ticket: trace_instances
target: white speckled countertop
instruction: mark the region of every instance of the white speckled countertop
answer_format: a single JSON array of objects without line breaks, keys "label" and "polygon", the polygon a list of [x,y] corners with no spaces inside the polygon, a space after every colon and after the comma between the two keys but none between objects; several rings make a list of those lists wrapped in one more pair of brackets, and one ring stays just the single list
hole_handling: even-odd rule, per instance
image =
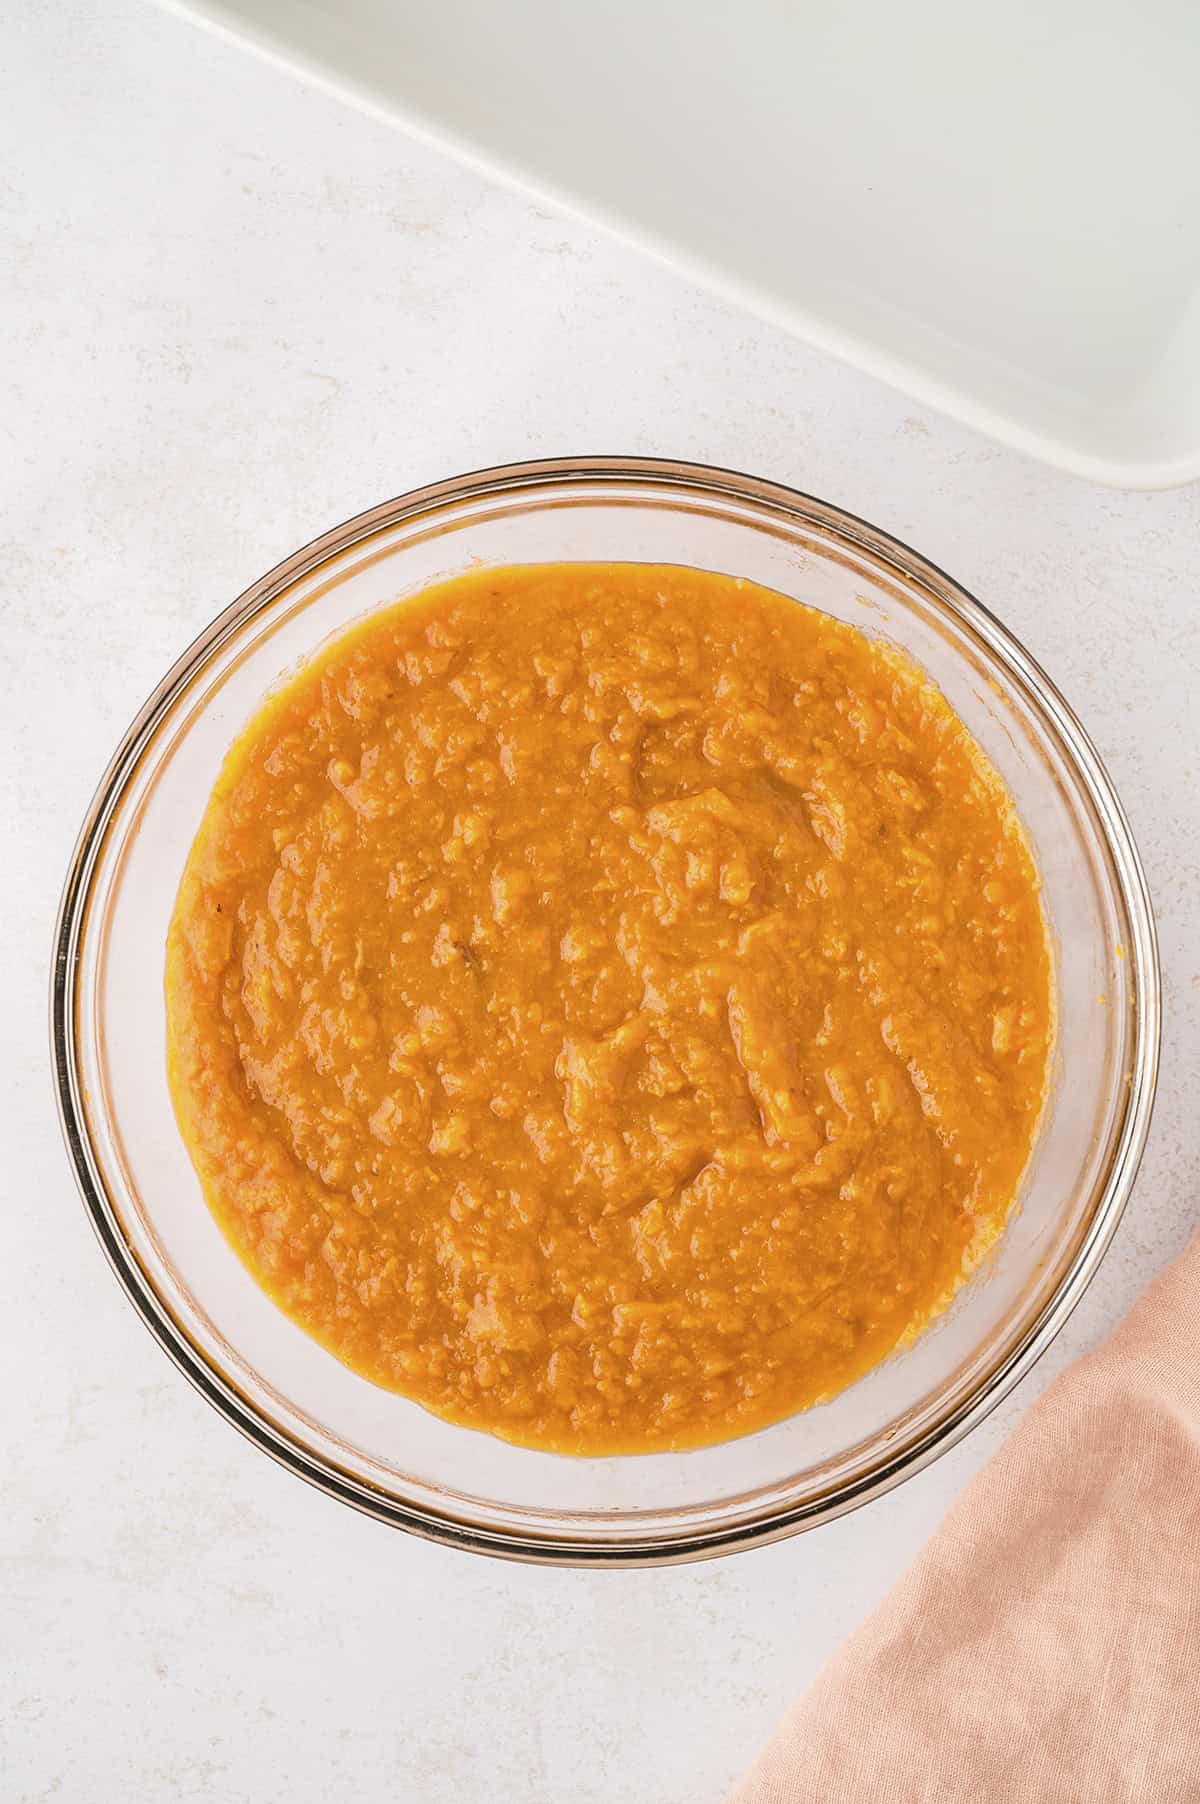
[{"label": "white speckled countertop", "polygon": [[[0,1478],[0,1794],[7,1801],[434,1804],[715,1804],[788,1701],[873,1603],[1051,1375],[1104,1332],[1200,1216],[1200,774],[1192,696],[1200,683],[1200,488],[1150,495],[1110,493],[998,449],[710,298],[582,226],[502,190],[140,1],[19,0],[5,11],[7,94],[0,116],[0,404],[4,653],[0,811],[6,860],[0,1062],[9,1150],[0,1303],[4,1454]],[[368,504],[440,475],[511,458],[589,450],[660,453],[736,466],[827,495],[919,546],[1000,612],[1059,681],[1093,732],[1127,803],[1157,901],[1166,983],[1164,1070],[1150,1152],[1116,1244],[1084,1303],[1035,1373],[970,1440],[889,1498],[818,1533],[720,1563],[645,1573],[562,1573],[485,1563],[406,1539],[324,1499],[250,1449],[177,1376],[119,1293],[87,1228],[58,1138],[45,1048],[45,986],[54,904],[77,826],[103,763],[157,675],[217,609],[293,546]]]}]

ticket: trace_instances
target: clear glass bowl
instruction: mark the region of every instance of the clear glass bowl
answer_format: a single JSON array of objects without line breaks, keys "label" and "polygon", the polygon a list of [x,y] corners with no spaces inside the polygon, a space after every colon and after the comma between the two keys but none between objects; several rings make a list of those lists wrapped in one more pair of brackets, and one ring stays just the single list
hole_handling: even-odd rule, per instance
[{"label": "clear glass bowl", "polygon": [[[103,777],[71,863],[57,933],[52,1005],[55,1070],[64,1130],[86,1205],[114,1270],[155,1337],[207,1398],[257,1445],[321,1488],[385,1521],[457,1546],[541,1562],[637,1564],[715,1555],[813,1526],[885,1492],[951,1445],[991,1409],[1047,1345],[1083,1292],[1115,1230],[1144,1145],[1155,1087],[1160,1001],[1155,933],[1144,877],[1124,814],[1094,747],[1053,685],[998,621],[943,573],[889,536],[825,503],[770,483],[696,465],[591,457],[504,467],[435,485],[366,512],[287,559],[230,606],[177,662],[141,711]],[[331,634],[364,613],[469,565],[577,559],[675,562],[748,577],[898,643],[931,674],[1004,777],[1035,844],[1056,951],[1060,1028],[1052,1093],[1018,1208],[996,1252],[931,1330],[830,1403],[733,1442],[684,1453],[581,1460],[533,1452],[445,1422],[346,1370],[280,1313],[244,1270],[210,1216],[176,1129],[165,1079],[162,965],[167,926],[183,862],[226,749],[265,692]]]}]

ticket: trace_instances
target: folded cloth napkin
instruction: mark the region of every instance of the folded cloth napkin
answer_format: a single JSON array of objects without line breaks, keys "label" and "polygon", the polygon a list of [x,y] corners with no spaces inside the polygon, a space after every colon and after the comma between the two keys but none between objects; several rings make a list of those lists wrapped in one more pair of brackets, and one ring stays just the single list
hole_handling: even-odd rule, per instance
[{"label": "folded cloth napkin", "polygon": [[1191,1804],[1200,1799],[1200,1235],[1178,1262],[1155,1281],[1109,1340],[1059,1378],[954,1505],[942,1526],[886,1600],[831,1661],[734,1793],[730,1804],[1094,1804]]}]

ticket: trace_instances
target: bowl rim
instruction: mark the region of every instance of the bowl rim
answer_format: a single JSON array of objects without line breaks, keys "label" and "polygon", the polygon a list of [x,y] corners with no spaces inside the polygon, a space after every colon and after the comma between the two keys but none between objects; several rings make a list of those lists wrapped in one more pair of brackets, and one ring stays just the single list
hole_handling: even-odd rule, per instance
[{"label": "bowl rim", "polygon": [[[1047,1348],[1085,1293],[1120,1222],[1147,1140],[1156,1089],[1161,1033],[1161,976],[1153,908],[1143,866],[1123,806],[1091,738],[1052,680],[994,614],[952,578],[907,544],[845,509],[783,484],[707,464],[658,458],[591,455],[541,459],[488,467],[416,488],[353,516],[281,560],[219,613],[170,667],[128,727],[96,787],[73,850],[55,924],[49,1001],[52,1068],[60,1124],[81,1200],[109,1264],[146,1327],[194,1388],[251,1443],[315,1487],[376,1519],[445,1545],[535,1564],[628,1567],[675,1564],[765,1544],[838,1517],[889,1491],[951,1448],[996,1407]],[[81,952],[94,883],[110,825],[154,735],[197,670],[232,636],[317,567],[385,529],[447,507],[529,489],[579,486],[687,490],[738,501],[826,530],[922,585],[1030,692],[1055,731],[1093,807],[1130,928],[1131,1049],[1121,1117],[1095,1209],[1059,1282],[1018,1341],[970,1394],[916,1437],[831,1494],[778,1507],[749,1521],[660,1538],[591,1539],[483,1525],[388,1494],[313,1450],[274,1421],[209,1358],[168,1306],[132,1249],[105,1184],[88,1132],[77,1046]]]}]

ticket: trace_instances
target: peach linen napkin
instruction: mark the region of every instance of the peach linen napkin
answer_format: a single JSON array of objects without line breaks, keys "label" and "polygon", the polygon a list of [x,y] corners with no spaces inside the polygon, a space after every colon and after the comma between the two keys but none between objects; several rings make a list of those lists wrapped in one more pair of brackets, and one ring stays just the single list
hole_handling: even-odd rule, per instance
[{"label": "peach linen napkin", "polygon": [[850,1638],[795,1707],[730,1804],[1175,1804],[1200,1800],[1200,1239],[1198,1235],[1182,1258],[1154,1282],[1108,1341],[1061,1376],[962,1495],[918,1559],[871,1618]]}]

